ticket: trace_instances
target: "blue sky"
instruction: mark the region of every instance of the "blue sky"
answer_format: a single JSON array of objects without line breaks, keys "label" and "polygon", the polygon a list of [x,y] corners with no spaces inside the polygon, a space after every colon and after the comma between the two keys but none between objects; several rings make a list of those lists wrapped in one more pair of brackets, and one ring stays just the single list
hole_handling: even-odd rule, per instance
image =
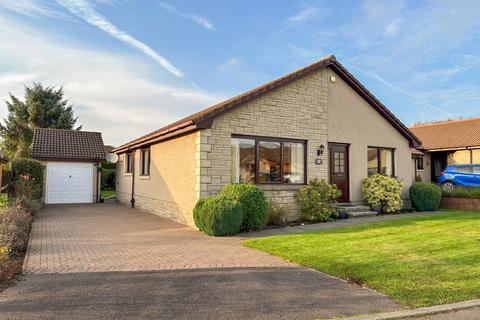
[{"label": "blue sky", "polygon": [[[408,126],[415,122],[454,118],[480,116],[480,2],[463,0],[449,1],[295,1],[253,0],[233,1],[207,0],[203,1],[63,0],[1,0],[0,5],[0,99],[6,100],[9,92],[22,95],[22,84],[40,81],[47,85],[62,85],[74,105],[85,130],[102,131],[106,143],[117,145],[203,108],[301,67],[329,54],[334,54],[348,69]],[[0,116],[6,116],[6,104],[0,104]]]}]

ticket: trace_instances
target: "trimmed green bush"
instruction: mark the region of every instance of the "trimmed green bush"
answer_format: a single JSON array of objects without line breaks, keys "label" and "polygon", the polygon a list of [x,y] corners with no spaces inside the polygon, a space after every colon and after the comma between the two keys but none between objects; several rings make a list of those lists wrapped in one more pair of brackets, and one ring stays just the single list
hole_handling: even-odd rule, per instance
[{"label": "trimmed green bush", "polygon": [[205,202],[209,197],[205,198],[203,198],[197,201],[197,202],[193,210],[193,216],[195,224],[200,231],[203,231],[204,225],[203,213],[202,212],[203,205]]},{"label": "trimmed green bush", "polygon": [[451,191],[442,190],[442,196],[445,197],[466,198],[475,198],[479,199],[480,197],[480,188],[470,188],[456,187]]},{"label": "trimmed green bush", "polygon": [[196,225],[200,230],[209,235],[216,236],[229,236],[238,233],[244,217],[243,214],[243,207],[240,202],[221,196],[206,197],[203,201],[201,200],[197,204],[194,215]]},{"label": "trimmed green bush", "polygon": [[32,197],[36,199],[41,199],[43,192],[44,168],[41,162],[33,159],[27,158],[20,158],[12,160],[13,184],[13,192],[15,197],[25,196]]},{"label": "trimmed green bush", "polygon": [[416,210],[421,211],[436,211],[439,207],[442,195],[441,189],[437,186],[431,183],[413,183],[409,190],[410,197],[413,205]]},{"label": "trimmed green bush", "polygon": [[117,169],[113,169],[103,168],[102,166],[101,183],[101,190],[105,190],[110,191],[115,190],[116,170]]},{"label": "trimmed green bush", "polygon": [[244,219],[240,229],[242,231],[259,230],[265,226],[267,218],[268,204],[264,192],[254,184],[228,184],[222,191],[220,195],[231,200],[239,202],[243,207],[244,213]]},{"label": "trimmed green bush", "polygon": [[379,174],[375,174],[362,180],[362,193],[366,201],[367,201],[371,208],[387,213],[391,213],[399,211],[403,207],[403,202],[401,198],[401,192],[403,185],[403,183],[397,179]]},{"label": "trimmed green bush", "polygon": [[300,205],[303,220],[308,221],[318,221],[325,222],[331,219],[338,217],[338,213],[335,205],[337,200],[341,195],[341,191],[336,186],[318,178],[314,178],[310,182],[308,186],[302,188],[297,192],[296,197]]}]

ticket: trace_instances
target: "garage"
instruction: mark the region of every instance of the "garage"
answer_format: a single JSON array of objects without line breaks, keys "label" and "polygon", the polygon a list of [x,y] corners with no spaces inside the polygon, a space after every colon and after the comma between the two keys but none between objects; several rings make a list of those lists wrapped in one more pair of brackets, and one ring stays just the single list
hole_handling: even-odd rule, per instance
[{"label": "garage", "polygon": [[45,175],[44,200],[46,204],[91,203],[99,202],[99,198],[101,182],[101,166],[100,162],[105,159],[105,151],[101,134],[97,132],[91,132],[71,130],[55,129],[35,129],[32,144],[32,157],[42,162],[45,166]]}]

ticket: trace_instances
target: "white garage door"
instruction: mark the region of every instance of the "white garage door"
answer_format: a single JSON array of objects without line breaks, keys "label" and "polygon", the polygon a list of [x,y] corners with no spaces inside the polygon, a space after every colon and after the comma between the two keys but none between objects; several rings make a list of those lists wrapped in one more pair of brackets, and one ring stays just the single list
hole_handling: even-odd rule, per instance
[{"label": "white garage door", "polygon": [[53,162],[47,162],[46,201],[47,204],[74,203],[91,203],[93,195],[93,164],[89,163],[75,163]]}]

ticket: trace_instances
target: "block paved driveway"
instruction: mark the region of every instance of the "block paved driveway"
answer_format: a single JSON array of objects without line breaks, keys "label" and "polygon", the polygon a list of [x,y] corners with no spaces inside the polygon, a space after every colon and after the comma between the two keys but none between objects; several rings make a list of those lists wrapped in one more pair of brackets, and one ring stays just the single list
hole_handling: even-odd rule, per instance
[{"label": "block paved driveway", "polygon": [[243,247],[242,237],[222,238],[209,237],[187,227],[121,205],[112,204],[48,206],[35,219],[24,267],[24,275],[18,283],[0,293],[0,318],[5,319],[212,319],[315,319],[398,310],[402,307],[384,295],[290,263],[264,253]]},{"label": "block paved driveway", "polygon": [[153,215],[146,214],[122,205],[111,203],[94,205],[62,205],[50,206],[43,210],[35,220],[24,267],[24,273],[100,272],[107,271],[145,271],[173,269],[288,266],[283,260],[264,253],[243,247],[241,239],[229,237],[216,238],[207,236],[193,229]]}]

